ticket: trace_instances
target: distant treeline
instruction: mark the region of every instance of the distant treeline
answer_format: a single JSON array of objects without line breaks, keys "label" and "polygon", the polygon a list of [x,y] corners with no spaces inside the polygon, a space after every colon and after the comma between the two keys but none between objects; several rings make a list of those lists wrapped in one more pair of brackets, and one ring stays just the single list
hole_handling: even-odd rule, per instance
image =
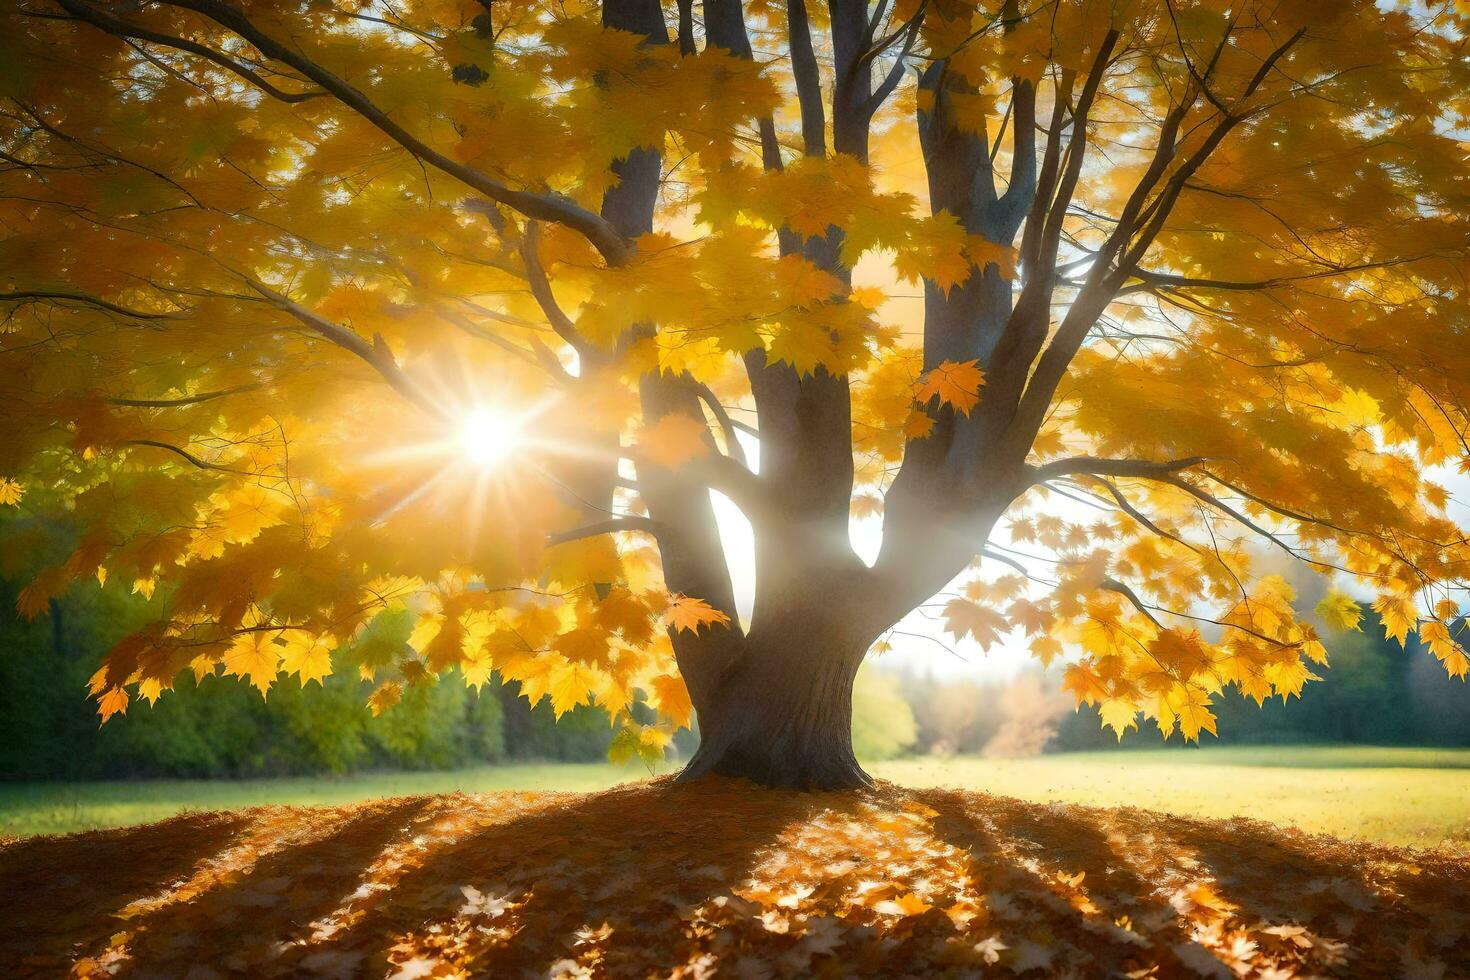
[{"label": "distant treeline", "polygon": [[[1202,744],[1272,744],[1332,742],[1390,745],[1470,746],[1470,685],[1448,676],[1443,668],[1412,636],[1406,648],[1385,637],[1376,614],[1365,608],[1361,632],[1333,633],[1325,637],[1331,665],[1313,670],[1322,679],[1307,683],[1300,698],[1268,700],[1260,707],[1231,689],[1218,696],[1213,706],[1218,718],[1219,739],[1203,735]],[[908,672],[899,676],[903,697],[914,707],[918,730],[912,753],[1016,755],[1113,748],[1156,748],[1183,744],[1177,733],[1166,743],[1150,721],[1119,739],[1101,726],[1096,707],[1076,709],[1073,697],[1060,689],[1061,670],[1055,668],[1045,677],[1035,670],[1006,681],[986,682]]]},{"label": "distant treeline", "polygon": [[334,675],[303,688],[295,678],[281,677],[264,700],[258,691],[232,678],[208,677],[196,685],[188,673],[151,708],[136,699],[125,716],[112,718],[102,730],[85,687],[108,645],[142,621],[146,612],[140,599],[116,588],[81,583],[51,605],[50,614],[25,623],[14,615],[15,583],[0,583],[0,778],[19,780],[178,776],[231,777],[341,772],[372,768],[446,768],[523,759],[594,762],[604,759],[613,733],[604,713],[582,707],[555,724],[548,704],[532,709],[514,686],[501,686],[494,678],[476,694],[456,674],[443,677],[436,685],[409,689],[400,704],[376,719],[365,708],[361,681],[353,675]]},{"label": "distant treeline", "polygon": [[[451,673],[432,686],[409,689],[400,704],[375,719],[363,705],[363,682],[348,673],[302,688],[295,678],[280,678],[267,697],[233,678],[208,677],[197,685],[187,673],[153,708],[139,701],[101,730],[85,685],[108,645],[142,622],[148,613],[142,600],[119,587],[79,583],[33,622],[20,621],[13,613],[17,583],[0,581],[0,779],[20,780],[149,777],[224,777],[332,773],[384,768],[448,768],[526,760],[600,762],[614,733],[604,712],[583,706],[556,723],[546,702],[532,709],[514,685],[501,685],[494,676],[477,694]],[[1229,692],[1216,702],[1222,744],[1327,742],[1470,746],[1470,686],[1453,679],[1412,640],[1407,650],[1384,638],[1375,616],[1365,610],[1362,632],[1328,636],[1331,663],[1298,699],[1269,701],[1262,708]],[[880,661],[860,674],[854,699],[854,738],[860,758],[879,759],[908,754],[980,753],[1005,757],[1120,746],[1113,733],[1101,729],[1095,709],[1077,709],[1059,686],[1060,670],[1027,672],[1009,681],[989,682],[894,672]],[[1166,745],[1150,722],[1122,739],[1123,749]],[[686,730],[676,739],[675,753],[688,757],[697,738]]]},{"label": "distant treeline", "polygon": [[[1269,699],[1260,707],[1233,691],[1219,698],[1215,707],[1221,744],[1277,744],[1311,742],[1337,742],[1386,745],[1470,746],[1470,684],[1450,676],[1412,634],[1404,648],[1385,636],[1377,615],[1365,607],[1360,632],[1327,634],[1324,638],[1330,656],[1328,668],[1312,667],[1321,680],[1307,683],[1300,699]],[[1063,722],[1050,748],[1055,751],[1087,749],[1119,744],[1111,732],[1100,730],[1095,709],[1086,709]],[[1149,724],[1140,732],[1129,731],[1121,741],[1124,748],[1144,747],[1158,742],[1158,731]]]}]

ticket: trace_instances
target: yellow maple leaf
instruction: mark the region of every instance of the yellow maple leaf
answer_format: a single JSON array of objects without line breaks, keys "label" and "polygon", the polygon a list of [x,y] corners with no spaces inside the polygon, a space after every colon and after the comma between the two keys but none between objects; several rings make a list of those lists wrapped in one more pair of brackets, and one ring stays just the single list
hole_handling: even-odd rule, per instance
[{"label": "yellow maple leaf", "polygon": [[1190,685],[1185,687],[1182,700],[1177,709],[1178,722],[1180,730],[1186,740],[1198,742],[1201,729],[1217,736],[1215,716],[1209,708],[1209,696],[1200,688]]},{"label": "yellow maple leaf", "polygon": [[138,682],[138,695],[152,707],[157,702],[164,690],[171,689],[171,685],[167,688],[162,680],[155,678],[144,678]]},{"label": "yellow maple leaf", "polygon": [[223,659],[225,674],[244,678],[264,695],[272,684],[279,670],[282,647],[275,642],[275,635],[268,631],[254,630],[237,635]]},{"label": "yellow maple leaf", "polygon": [[8,478],[0,478],[0,505],[18,505],[25,489],[19,481]]},{"label": "yellow maple leaf", "polygon": [[606,632],[602,630],[582,628],[570,631],[557,637],[554,646],[569,662],[605,668],[608,666],[611,652]]},{"label": "yellow maple leaf", "polygon": [[1358,629],[1361,617],[1361,607],[1352,597],[1338,591],[1331,591],[1314,607],[1318,617],[1325,623],[1334,628],[1345,631]]},{"label": "yellow maple leaf", "polygon": [[298,676],[303,687],[310,681],[315,680],[320,686],[325,677],[332,673],[330,654],[338,645],[335,637],[326,633],[315,635],[300,630],[288,631],[285,645],[281,652],[280,669]]},{"label": "yellow maple leaf", "polygon": [[1372,605],[1374,610],[1380,614],[1385,635],[1394,638],[1401,646],[1405,641],[1408,632],[1414,628],[1418,617],[1418,612],[1412,596],[1399,593],[1388,593],[1380,596]]},{"label": "yellow maple leaf", "polygon": [[379,716],[398,702],[401,695],[401,685],[395,681],[388,681],[379,686],[368,698],[368,706],[374,718]]},{"label": "yellow maple leaf", "polygon": [[636,645],[641,645],[651,639],[653,626],[648,605],[626,588],[612,587],[597,605],[595,616],[597,622],[606,631],[620,633],[623,638]]},{"label": "yellow maple leaf", "polygon": [[1370,426],[1376,424],[1382,416],[1379,402],[1366,392],[1355,389],[1348,389],[1343,394],[1335,408],[1349,424],[1357,426]]},{"label": "yellow maple leaf", "polygon": [[984,383],[984,377],[975,360],[960,362],[946,360],[925,374],[915,400],[924,405],[937,397],[941,403],[949,405],[963,415],[967,415],[979,401],[979,392]]},{"label": "yellow maple leaf", "polygon": [[1277,663],[1265,665],[1264,672],[1266,679],[1270,681],[1276,693],[1284,698],[1292,696],[1300,697],[1305,681],[1321,679],[1312,673],[1300,659],[1293,658]]},{"label": "yellow maple leaf", "polygon": [[103,724],[114,714],[125,714],[129,701],[129,695],[120,685],[106,690],[98,699],[98,713]]},{"label": "yellow maple leaf", "polygon": [[1109,697],[1109,693],[1094,665],[1086,661],[1068,667],[1063,679],[1063,688],[1073,693],[1079,703],[1097,703]]},{"label": "yellow maple leaf", "polygon": [[1028,636],[1037,636],[1049,629],[1054,619],[1054,615],[1048,606],[1026,599],[1017,599],[1011,603],[1006,612],[1006,619],[1014,626],[1021,627]]},{"label": "yellow maple leaf", "polygon": [[590,582],[615,582],[624,578],[624,571],[617,545],[610,535],[601,535],[558,544],[545,550],[542,555],[542,571],[548,580],[570,588]]},{"label": "yellow maple leaf", "polygon": [[693,708],[684,679],[676,674],[664,674],[653,678],[650,683],[654,703],[660,713],[669,718],[674,728],[688,727],[691,719]]},{"label": "yellow maple leaf", "polygon": [[782,294],[798,307],[808,307],[832,299],[841,294],[844,288],[842,281],[800,255],[788,255],[780,258],[776,264],[776,276]]},{"label": "yellow maple leaf", "polygon": [[599,677],[596,671],[581,664],[565,663],[548,672],[547,692],[551,700],[554,716],[558,718],[586,701],[599,688]]},{"label": "yellow maple leaf", "polygon": [[505,657],[502,662],[497,663],[504,684],[514,680],[520,684],[521,693],[532,706],[536,705],[548,694],[553,673],[559,665],[564,665],[568,662],[559,654],[551,653],[545,654],[515,653]]},{"label": "yellow maple leaf", "polygon": [[1452,637],[1445,623],[1438,621],[1429,621],[1419,625],[1418,631],[1419,639],[1428,646],[1432,654],[1443,663],[1450,675],[1463,679],[1470,670],[1470,661],[1467,657],[1464,649]]},{"label": "yellow maple leaf", "polygon": [[1199,634],[1193,630],[1165,629],[1148,646],[1150,655],[1156,663],[1171,670],[1179,677],[1190,678],[1204,668],[1208,662],[1207,652],[1203,646]]},{"label": "yellow maple leaf", "polygon": [[1047,635],[1034,638],[1030,643],[1030,653],[1040,661],[1043,667],[1048,667],[1054,658],[1059,656],[1062,651],[1061,643],[1054,637]]},{"label": "yellow maple leaf", "polygon": [[226,539],[232,542],[242,543],[250,541],[265,528],[281,523],[279,501],[260,486],[248,485],[227,495],[227,505],[218,516],[219,525]]},{"label": "yellow maple leaf", "polygon": [[1102,726],[1113,729],[1120,743],[1125,730],[1137,728],[1136,717],[1139,709],[1131,701],[1115,698],[1104,698],[1099,705]]},{"label": "yellow maple leaf", "polygon": [[460,671],[467,687],[472,688],[478,691],[488,680],[493,668],[491,661],[486,660],[465,660],[460,665]]},{"label": "yellow maple leaf", "polygon": [[914,410],[903,425],[903,431],[910,439],[921,439],[927,436],[934,427],[934,418],[922,410]]},{"label": "yellow maple leaf", "polygon": [[712,607],[703,600],[679,594],[671,595],[665,614],[667,625],[676,632],[683,630],[698,632],[701,627],[708,624],[727,626],[730,622],[730,617],[725,613]]},{"label": "yellow maple leaf", "polygon": [[770,339],[767,349],[767,361],[781,361],[791,364],[803,377],[812,374],[818,366],[832,364],[835,356],[831,331],[818,322],[810,322],[806,319],[793,318],[782,324],[781,328]]},{"label": "yellow maple leaf", "polygon": [[990,607],[965,599],[956,598],[949,601],[945,606],[943,612],[948,632],[959,640],[969,635],[985,648],[998,641],[1001,633],[1010,630],[1010,625],[1002,614]]}]

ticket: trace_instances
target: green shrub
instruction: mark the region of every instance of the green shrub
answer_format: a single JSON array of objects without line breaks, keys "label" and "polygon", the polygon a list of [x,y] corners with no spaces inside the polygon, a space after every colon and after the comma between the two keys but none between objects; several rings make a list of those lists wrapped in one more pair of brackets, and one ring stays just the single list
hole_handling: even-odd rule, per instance
[{"label": "green shrub", "polygon": [[860,759],[881,760],[894,758],[913,746],[917,739],[917,724],[911,707],[903,697],[898,679],[889,673],[865,665],[859,670],[854,684],[852,729],[854,751]]}]

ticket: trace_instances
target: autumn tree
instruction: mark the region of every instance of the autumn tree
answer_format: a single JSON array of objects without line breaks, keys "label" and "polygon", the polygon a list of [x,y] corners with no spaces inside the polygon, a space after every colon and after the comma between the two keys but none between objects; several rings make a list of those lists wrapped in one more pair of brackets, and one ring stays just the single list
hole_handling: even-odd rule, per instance
[{"label": "autumn tree", "polygon": [[[103,717],[161,695],[181,672],[233,674],[266,692],[283,671],[305,683],[341,669],[375,680],[374,712],[453,667],[477,687],[494,672],[561,711],[591,699],[623,724],[616,751],[655,752],[695,713],[703,741],[685,773],[741,774],[766,784],[842,788],[866,781],[850,747],[851,688],[859,662],[902,618],[937,595],[956,636],[1025,635],[1038,659],[1067,658],[1066,686],[1120,732],[1144,717],[1189,739],[1214,729],[1213,698],[1297,694],[1328,653],[1281,578],[1251,571],[1260,548],[1285,551],[1340,583],[1318,611],[1332,624],[1354,625],[1365,594],[1398,641],[1414,630],[1453,675],[1467,673],[1467,657],[1450,634],[1470,545],[1450,514],[1446,467],[1469,460],[1465,15],[1450,5],[1199,0],[704,0],[304,2],[20,0],[0,29],[0,304],[0,500],[79,527],[70,557],[27,585],[19,609],[32,616],[79,577],[117,578],[152,596],[156,620],[111,651],[91,684]],[[754,610],[742,623],[715,514],[722,496],[751,522],[756,549]],[[881,519],[882,549],[871,563],[854,553],[851,524]],[[39,547],[43,523],[12,520],[6,551]]]}]

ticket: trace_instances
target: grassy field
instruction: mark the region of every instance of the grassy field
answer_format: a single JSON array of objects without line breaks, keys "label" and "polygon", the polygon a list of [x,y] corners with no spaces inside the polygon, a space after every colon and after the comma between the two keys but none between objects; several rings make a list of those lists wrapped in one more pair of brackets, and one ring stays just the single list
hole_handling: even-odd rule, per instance
[{"label": "grassy field", "polygon": [[[1422,846],[1470,847],[1470,751],[1357,747],[1274,747],[1066,754],[1019,760],[970,758],[902,760],[869,765],[875,775],[907,786],[967,788],[1041,802],[1071,802],[1100,806],[1128,805],[1192,816],[1250,816],[1316,832]],[[271,803],[338,804],[379,797],[434,793],[556,789],[586,791],[647,777],[648,770],[596,764],[551,764],[490,767],[442,773],[369,774],[350,777],[235,781],[153,781],[62,784],[0,784],[0,835],[52,834],[154,821],[186,811],[227,809]]]},{"label": "grassy field", "polygon": [[1183,815],[1217,817],[1246,816],[1342,837],[1361,837],[1401,845],[1470,847],[1470,750],[1448,750],[1318,746],[1302,747],[1262,747],[1063,754],[1016,760],[972,758],[903,760],[871,766],[875,774],[905,785],[972,789],[1041,802],[1067,802],[1098,806],[1130,805]]}]

